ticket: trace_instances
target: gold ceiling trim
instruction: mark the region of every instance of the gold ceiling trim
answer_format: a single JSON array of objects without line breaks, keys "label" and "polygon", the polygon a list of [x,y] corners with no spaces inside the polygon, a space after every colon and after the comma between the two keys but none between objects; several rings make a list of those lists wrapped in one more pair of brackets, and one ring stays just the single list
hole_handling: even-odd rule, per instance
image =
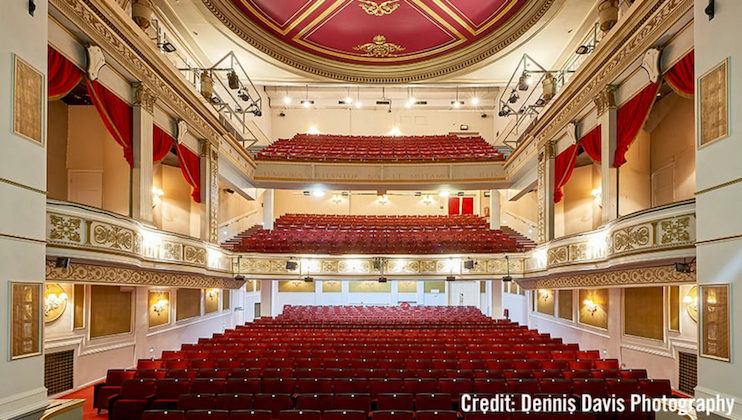
[{"label": "gold ceiling trim", "polygon": [[349,82],[381,84],[404,83],[438,78],[467,68],[493,56],[514,42],[529,30],[548,12],[556,0],[540,0],[527,2],[520,11],[501,27],[486,37],[470,45],[444,55],[415,63],[381,66],[348,63],[321,57],[287,44],[285,41],[269,33],[248,17],[233,4],[231,0],[201,0],[207,9],[229,29],[239,37],[263,53],[298,70],[324,78],[341,80]]},{"label": "gold ceiling trim", "polygon": [[696,273],[694,263],[692,273],[678,273],[672,265],[667,266],[648,267],[629,269],[615,269],[610,271],[579,273],[540,278],[516,279],[516,283],[526,290],[543,289],[565,289],[622,286],[638,286],[664,284],[691,283],[696,282]]},{"label": "gold ceiling trim", "polygon": [[371,0],[358,0],[358,4],[367,14],[380,17],[386,15],[392,14],[399,7],[398,0],[389,0],[378,3]]},{"label": "gold ceiling trim", "polygon": [[365,52],[365,56],[382,57],[394,56],[396,52],[405,50],[405,48],[395,43],[387,42],[385,35],[376,35],[371,42],[355,46],[354,50]]}]

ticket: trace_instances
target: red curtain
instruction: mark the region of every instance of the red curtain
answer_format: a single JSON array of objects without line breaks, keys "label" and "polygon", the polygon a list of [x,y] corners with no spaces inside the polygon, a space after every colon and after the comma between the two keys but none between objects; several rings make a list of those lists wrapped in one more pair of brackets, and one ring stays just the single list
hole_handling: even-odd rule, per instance
[{"label": "red curtain", "polygon": [[653,83],[646,87],[628,102],[620,107],[617,112],[617,144],[615,153],[613,167],[618,168],[626,162],[625,155],[629,147],[646,121],[657,94],[659,87],[659,83]]},{"label": "red curtain", "polygon": [[192,197],[195,202],[201,203],[200,190],[200,160],[197,155],[184,146],[179,144],[177,147],[177,154],[179,165],[186,181],[192,188]]},{"label": "red curtain", "polygon": [[473,214],[474,206],[474,198],[472,197],[463,197],[462,200],[461,210],[461,214],[468,215],[469,215]]},{"label": "red curtain", "polygon": [[595,162],[601,162],[601,126],[599,125],[581,138],[578,143],[583,151]]},{"label": "red curtain", "polygon": [[65,57],[53,48],[48,45],[48,100],[57,100],[67,95],[80,81],[82,77],[82,71],[73,64]]},{"label": "red curtain", "polygon": [[91,81],[85,78],[87,88],[90,97],[108,130],[114,138],[117,143],[122,146],[124,152],[124,156],[130,167],[133,167],[132,134],[132,108],[124,101],[107,89],[95,81]]},{"label": "red curtain", "polygon": [[693,50],[679,61],[666,73],[665,77],[669,85],[680,95],[686,97],[694,96],[694,85],[695,81],[694,68],[694,52]]},{"label": "red curtain", "polygon": [[568,181],[575,167],[578,149],[576,145],[570,145],[568,148],[555,157],[555,169],[554,202],[557,203],[563,198],[562,188]]},{"label": "red curtain", "polygon": [[456,215],[460,214],[460,212],[459,201],[460,201],[459,197],[449,197],[448,202],[448,214],[451,215]]},{"label": "red curtain", "polygon": [[156,125],[153,125],[153,162],[157,163],[161,161],[167,154],[171,149],[175,141],[169,134]]}]

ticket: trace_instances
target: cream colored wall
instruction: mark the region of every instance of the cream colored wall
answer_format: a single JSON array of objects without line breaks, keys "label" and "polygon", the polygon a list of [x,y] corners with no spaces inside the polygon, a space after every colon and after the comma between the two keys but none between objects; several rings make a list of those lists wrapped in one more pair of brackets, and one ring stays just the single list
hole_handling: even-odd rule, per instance
[{"label": "cream colored wall", "polygon": [[538,217],[538,205],[536,190],[525,194],[515,201],[507,200],[506,197],[512,195],[507,192],[501,197],[501,210],[503,218],[507,217],[506,211],[526,219],[531,222],[537,223]]},{"label": "cream colored wall", "polygon": [[218,218],[219,230],[218,234],[220,243],[250,228],[263,222],[263,194],[265,190],[258,190],[257,196],[255,200],[248,200],[238,194],[232,194],[225,192],[222,186],[219,193],[219,214]]},{"label": "cream colored wall", "polygon": [[103,170],[102,191],[102,209],[125,215],[129,214],[129,166],[124,158],[123,149],[115,141],[107,130],[94,106],[68,106],[68,125],[67,166],[68,170]]},{"label": "cream colored wall", "polygon": [[153,220],[158,229],[170,232],[178,233],[194,237],[199,237],[200,231],[200,204],[194,202],[191,196],[191,188],[185,180],[180,168],[162,164],[155,164],[153,171],[153,184],[163,190],[162,202],[153,209]]},{"label": "cream colored wall", "polygon": [[694,104],[692,99],[683,98],[673,92],[654,105],[652,113],[645,127],[651,132],[651,160],[650,165],[652,173],[652,206],[658,206],[695,197],[695,187]]},{"label": "cream colored wall", "polygon": [[68,195],[67,190],[67,164],[66,160],[67,148],[68,118],[68,108],[67,104],[60,100],[48,102],[48,123],[47,146],[47,193],[49,198],[60,200],[67,200]]},{"label": "cream colored wall", "polygon": [[[331,214],[360,215],[444,215],[448,214],[448,198],[439,196],[434,193],[430,193],[434,203],[427,205],[423,203],[423,197],[387,195],[389,202],[383,205],[379,203],[375,191],[362,191],[373,195],[351,195],[343,198],[339,204],[332,201],[332,195],[340,191],[327,191],[324,197],[304,196],[300,190],[275,190],[274,214],[276,218],[288,213]],[[474,196],[474,211],[480,208],[480,191],[465,191],[466,196]],[[356,193],[361,191],[352,191]]]},{"label": "cream colored wall", "polygon": [[385,110],[357,109],[348,110],[344,109],[294,109],[284,110],[286,117],[280,117],[281,109],[272,109],[273,118],[271,126],[272,139],[289,138],[298,133],[305,133],[313,126],[321,133],[355,135],[388,135],[392,127],[398,127],[402,135],[443,134],[460,131],[460,124],[469,124],[469,132],[478,133],[488,141],[494,141],[493,124],[492,118],[481,118],[481,111],[467,111],[435,110],[431,111],[417,110],[403,110],[393,109],[391,113]]},{"label": "cream colored wall", "polygon": [[619,215],[622,216],[651,207],[650,172],[650,135],[646,130],[641,130],[637,137],[628,150],[626,157],[627,162],[619,168],[619,185],[618,189],[619,201]]},{"label": "cream colored wall", "polygon": [[563,188],[563,199],[554,205],[555,237],[559,237],[593,230],[601,224],[601,215],[600,208],[592,195],[593,190],[600,187],[601,182],[600,167],[597,163],[575,168],[568,182]]}]

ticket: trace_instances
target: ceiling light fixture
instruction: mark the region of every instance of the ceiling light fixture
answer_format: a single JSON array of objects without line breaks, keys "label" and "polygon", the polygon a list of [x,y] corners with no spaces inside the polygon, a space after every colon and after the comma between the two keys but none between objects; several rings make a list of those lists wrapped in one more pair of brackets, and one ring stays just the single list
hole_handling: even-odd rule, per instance
[{"label": "ceiling light fixture", "polygon": [[529,77],[525,69],[524,71],[520,76],[518,80],[518,90],[524,91],[528,90],[530,85],[528,81],[528,77]]},{"label": "ceiling light fixture", "polygon": [[289,96],[284,96],[283,101],[284,104],[287,105],[291,104],[292,100]]},{"label": "ceiling light fixture", "polygon": [[439,196],[444,197],[449,197],[450,195],[450,191],[448,190],[442,190],[439,192]]},{"label": "ceiling light fixture", "polygon": [[472,105],[477,106],[479,103],[479,98],[475,96],[476,97],[472,97],[470,101]]}]

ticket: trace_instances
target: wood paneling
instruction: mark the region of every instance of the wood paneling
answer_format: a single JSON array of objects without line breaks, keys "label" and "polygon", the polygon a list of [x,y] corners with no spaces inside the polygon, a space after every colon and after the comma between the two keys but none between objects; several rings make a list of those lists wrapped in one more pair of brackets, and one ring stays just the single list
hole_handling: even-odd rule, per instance
[{"label": "wood paneling", "polygon": [[11,282],[10,290],[11,294],[10,353],[11,359],[33,356],[41,353],[41,312],[40,307],[42,299],[42,290],[43,283],[35,283]]},{"label": "wood paneling", "polygon": [[[581,289],[579,293],[579,322],[584,324],[606,329],[608,328],[608,316],[609,296],[608,289]],[[588,307],[585,303],[586,300],[590,300],[597,306],[595,311],[589,311]]]},{"label": "wood paneling", "polygon": [[537,312],[553,316],[555,313],[555,301],[554,303],[555,294],[554,290],[548,289],[539,289],[537,292]]},{"label": "wood paneling", "polygon": [[389,282],[381,283],[372,279],[371,281],[349,281],[349,293],[391,293],[391,283]]},{"label": "wood paneling", "polygon": [[[149,291],[148,299],[149,325],[150,328],[170,323],[170,293],[165,291]],[[168,303],[162,307],[160,312],[156,311],[155,308],[160,301],[167,301]]]},{"label": "wood paneling", "polygon": [[85,285],[79,284],[74,284],[73,302],[74,308],[73,321],[74,329],[85,328]]},{"label": "wood paneling", "polygon": [[90,302],[91,306],[90,311],[90,338],[100,337],[132,332],[132,291],[122,291],[120,286],[105,286],[93,285],[90,289],[91,295]]},{"label": "wood paneling", "polygon": [[669,330],[679,332],[680,328],[680,301],[680,286],[670,286],[668,291],[669,293],[668,300],[668,304]]},{"label": "wood paneling", "polygon": [[178,289],[176,299],[176,321],[196,317],[201,315],[201,289]]},{"label": "wood paneling", "polygon": [[557,298],[558,302],[558,314],[559,318],[570,320],[573,320],[573,290],[559,290]]},{"label": "wood paneling", "polygon": [[306,282],[302,280],[288,280],[286,281],[279,281],[278,287],[278,291],[282,293],[315,293],[315,286],[314,282]]},{"label": "wood paneling", "polygon": [[641,287],[639,288],[628,288],[624,289],[624,334],[658,340],[663,340],[663,315],[664,311],[663,298],[663,287]]},{"label": "wood paneling", "polygon": [[219,311],[219,301],[220,289],[207,289],[204,294],[204,313],[206,314],[213,313]]}]

